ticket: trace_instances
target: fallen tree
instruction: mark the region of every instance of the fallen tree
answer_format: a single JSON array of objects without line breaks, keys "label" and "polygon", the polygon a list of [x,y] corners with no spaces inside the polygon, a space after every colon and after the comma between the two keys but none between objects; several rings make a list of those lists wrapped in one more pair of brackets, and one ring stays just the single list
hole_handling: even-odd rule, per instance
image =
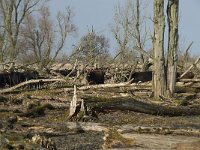
[{"label": "fallen tree", "polygon": [[186,82],[200,82],[200,79],[181,79],[178,81],[183,82],[185,83]]},{"label": "fallen tree", "polygon": [[173,106],[175,107],[169,106],[164,106],[160,104],[158,104],[137,100],[131,97],[124,97],[112,98],[106,99],[104,97],[101,101],[100,98],[94,97],[82,97],[82,99],[84,99],[86,103],[86,104],[91,102],[95,103],[94,107],[92,107],[92,109],[98,112],[107,111],[111,111],[109,110],[116,111],[133,111],[141,113],[149,114],[153,115],[166,116],[185,116],[196,115],[200,115],[200,105],[190,106]]},{"label": "fallen tree", "polygon": [[[77,87],[78,90],[84,90],[82,91],[86,90],[93,89],[110,88],[126,87],[131,87],[137,89],[138,86],[143,86],[148,87],[146,86],[150,87],[151,85],[146,84],[148,83],[139,83],[141,84],[133,83],[132,84],[129,82],[122,82],[124,83],[109,84],[103,84],[93,85],[89,85],[85,86]],[[72,88],[65,88],[64,90],[65,92],[69,92],[75,90]]]},{"label": "fallen tree", "polygon": [[180,79],[185,75],[194,67],[199,63],[200,59],[200,57],[198,57],[194,63],[182,74],[181,73]]},{"label": "fallen tree", "polygon": [[42,83],[53,82],[59,82],[57,81],[62,82],[66,82],[66,80],[62,79],[39,79],[35,80],[29,80],[16,85],[12,87],[0,90],[0,94],[11,92],[21,87],[31,84],[37,83],[41,83],[42,85]]}]

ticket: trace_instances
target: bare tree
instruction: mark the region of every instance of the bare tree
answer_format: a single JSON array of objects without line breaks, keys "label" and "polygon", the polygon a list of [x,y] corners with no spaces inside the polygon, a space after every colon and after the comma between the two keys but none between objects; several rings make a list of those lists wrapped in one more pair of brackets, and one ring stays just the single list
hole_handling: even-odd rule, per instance
[{"label": "bare tree", "polygon": [[141,3],[144,1],[135,0],[135,3],[131,1],[129,1],[129,6],[131,6],[132,15],[131,16],[131,30],[130,32],[131,38],[133,41],[133,49],[137,51],[138,52],[140,57],[140,61],[142,65],[142,71],[146,71],[148,68],[149,60],[149,56],[148,52],[146,52],[145,48],[146,42],[151,38],[148,38],[148,32],[146,27],[147,19],[146,14],[141,13],[144,11],[145,7],[143,8],[141,7],[145,4]]},{"label": "bare tree", "polygon": [[[141,64],[145,65],[145,62],[149,59],[147,59],[148,54],[147,53],[144,49],[145,49],[145,45],[148,39],[148,33],[145,24],[146,20],[147,22],[147,17],[141,12],[142,2],[138,0],[135,1],[129,0],[125,7],[117,6],[115,10],[114,23],[112,27],[112,32],[117,42],[118,46],[118,54],[120,58],[122,64],[126,62],[126,64],[129,59],[131,63],[134,59],[134,57],[138,57],[139,56]],[[146,70],[145,67],[144,65],[143,70]]]},{"label": "bare tree", "polygon": [[40,69],[41,69],[52,63],[56,58],[63,48],[65,44],[66,40],[70,33],[76,32],[76,28],[72,21],[73,16],[74,16],[73,12],[70,7],[67,8],[65,13],[63,12],[58,12],[57,17],[57,24],[56,24],[51,20],[51,16],[48,8],[44,7],[40,12],[39,15],[39,19],[33,18],[33,16],[27,16],[26,21],[26,25],[24,29],[24,36],[28,42],[27,47],[28,51],[25,53],[30,56],[31,56],[38,65]]},{"label": "bare tree", "polygon": [[128,59],[129,54],[129,50],[128,45],[130,42],[130,29],[129,22],[130,24],[130,19],[129,15],[131,10],[129,5],[127,4],[126,8],[121,7],[120,5],[116,6],[115,11],[114,21],[114,25],[111,28],[112,33],[115,38],[116,41],[118,45],[118,54],[120,61],[120,62],[123,66],[123,68]]},{"label": "bare tree", "polygon": [[3,62],[6,60],[12,61],[15,60],[20,52],[19,44],[21,36],[21,27],[25,18],[25,16],[32,13],[43,1],[44,0],[3,0],[1,1],[0,2],[0,12],[2,21],[1,26],[1,36],[3,36],[3,38],[1,38],[1,45],[0,43],[1,49],[1,54],[0,61]]},{"label": "bare tree", "polygon": [[177,51],[178,53],[178,16],[179,0],[169,0],[168,3],[167,9],[168,23],[169,28],[168,33],[169,31],[168,38],[168,52],[167,63],[165,67],[164,48],[164,32],[165,26],[164,5],[164,0],[154,0],[154,37],[153,41],[154,57],[154,71],[153,80],[154,78],[153,85],[154,97],[158,99],[161,95],[162,96],[172,97],[175,91],[176,75],[178,56]]},{"label": "bare tree", "polygon": [[179,5],[179,0],[169,0],[168,3],[167,9],[168,23],[169,28],[168,47],[168,51],[167,68],[167,82],[168,96],[171,97],[172,97],[175,91],[176,75],[177,68],[178,54],[178,23]]},{"label": "bare tree", "polygon": [[164,33],[165,25],[164,6],[164,0],[154,0],[154,20],[153,18],[154,24],[153,48],[154,52],[154,63],[153,80],[153,84],[154,98],[158,99],[161,96],[163,96],[166,90],[166,84],[165,67],[164,48]]},{"label": "bare tree", "polygon": [[58,30],[58,37],[60,37],[59,40],[56,50],[56,52],[53,58],[54,61],[55,59],[60,51],[61,51],[65,43],[66,39],[69,35],[70,34],[76,32],[77,29],[76,28],[72,20],[74,16],[74,14],[71,8],[69,7],[67,7],[66,12],[60,12],[57,14]]},{"label": "bare tree", "polygon": [[[107,58],[109,55],[108,49],[109,47],[109,40],[103,35],[98,35],[93,28],[91,32],[90,30],[86,35],[82,37],[77,47],[79,48],[75,48],[75,50],[74,54],[76,54],[76,58],[77,58],[85,63],[85,64],[93,66],[96,64],[101,65],[101,66],[105,64],[106,57]],[[104,64],[100,64],[100,62],[103,63],[105,63]]]}]

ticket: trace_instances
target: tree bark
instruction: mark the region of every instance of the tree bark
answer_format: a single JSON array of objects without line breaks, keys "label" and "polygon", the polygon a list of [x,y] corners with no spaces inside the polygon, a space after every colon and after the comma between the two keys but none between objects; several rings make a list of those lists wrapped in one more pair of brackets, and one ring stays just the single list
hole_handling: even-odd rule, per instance
[{"label": "tree bark", "polygon": [[134,98],[129,97],[123,98],[124,97],[113,98],[109,98],[107,101],[105,98],[101,101],[99,98],[97,103],[97,97],[82,97],[87,104],[90,105],[89,103],[91,102],[95,102],[95,106],[92,109],[98,112],[105,111],[111,111],[109,110],[116,111],[120,111],[118,110],[125,111],[131,111],[148,114],[154,115],[165,116],[185,116],[196,115],[200,115],[200,105],[190,106],[165,106],[158,104],[152,103],[134,99]]},{"label": "tree bark", "polygon": [[153,43],[154,57],[154,61],[153,80],[153,86],[154,98],[159,99],[159,96],[161,96],[165,94],[166,88],[165,69],[164,49],[164,32],[165,26],[164,7],[164,0],[154,0],[154,34]]},{"label": "tree bark", "polygon": [[169,97],[173,97],[175,90],[176,76],[177,64],[178,58],[177,60],[178,54],[177,55],[178,48],[177,50],[178,42],[178,23],[179,5],[179,0],[169,0],[168,3],[167,9],[168,23],[169,28],[168,35],[169,35],[168,40],[168,51],[167,68],[167,91],[168,89],[167,96]]}]

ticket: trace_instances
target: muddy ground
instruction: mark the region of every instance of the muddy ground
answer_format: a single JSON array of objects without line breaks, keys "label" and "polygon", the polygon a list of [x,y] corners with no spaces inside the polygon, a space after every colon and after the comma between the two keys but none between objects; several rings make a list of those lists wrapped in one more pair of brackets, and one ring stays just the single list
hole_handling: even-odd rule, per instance
[{"label": "muddy ground", "polygon": [[[26,91],[15,93],[9,93],[5,94],[0,97],[0,149],[39,149],[37,150],[48,148],[48,149],[69,150],[82,150],[105,149],[134,149],[143,150],[154,149],[185,150],[200,149],[200,115],[190,116],[179,116],[175,117],[151,115],[132,111],[111,110],[95,112],[98,118],[92,118],[84,121],[82,120],[72,122],[68,120],[69,109],[69,105],[72,98],[73,92],[66,92],[62,89],[50,89],[52,90],[42,89],[44,90]],[[78,93],[78,97],[84,97],[86,94],[97,98],[97,102],[99,97],[127,96],[148,101],[152,100],[145,95],[139,96],[134,94],[125,92],[121,89],[116,92],[108,90],[91,90]],[[176,106],[181,104],[185,99],[179,97],[179,101],[172,102],[154,101],[154,103],[158,103],[162,105],[172,105]],[[192,105],[199,104],[200,99],[192,99],[187,103]],[[90,109],[95,105],[86,102]]]}]

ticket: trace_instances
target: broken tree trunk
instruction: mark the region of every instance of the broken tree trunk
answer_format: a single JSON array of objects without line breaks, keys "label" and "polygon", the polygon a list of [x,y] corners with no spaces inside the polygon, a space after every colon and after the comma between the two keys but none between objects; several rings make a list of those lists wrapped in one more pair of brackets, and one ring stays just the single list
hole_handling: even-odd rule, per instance
[{"label": "broken tree trunk", "polygon": [[170,98],[174,96],[175,91],[176,77],[177,66],[178,56],[178,31],[179,7],[179,0],[170,0],[168,1],[167,10],[167,17],[169,30],[168,31],[168,50],[167,67],[167,91],[166,96],[170,97]]},{"label": "broken tree trunk", "polygon": [[65,78],[66,79],[68,79],[72,73],[73,74],[75,72],[78,66],[78,62],[76,58],[76,60],[72,70]]},{"label": "broken tree trunk", "polygon": [[69,113],[69,117],[67,118],[71,119],[75,114],[77,107],[77,95],[76,91],[77,91],[76,85],[74,85],[74,92],[72,100],[70,103]]},{"label": "broken tree trunk", "polygon": [[200,57],[198,57],[194,63],[182,74],[181,73],[180,79],[186,74],[195,66],[196,66],[196,64],[200,61]]},{"label": "broken tree trunk", "polygon": [[[69,112],[69,116],[68,116],[67,120],[72,121],[76,120],[81,121],[79,120],[84,121],[86,121],[93,120],[98,118],[96,114],[93,110],[90,110],[88,109],[86,104],[85,104],[83,99],[78,100],[77,95],[77,89],[75,84],[74,87],[74,94],[72,100],[70,104]],[[77,103],[78,102],[80,103]]]}]

